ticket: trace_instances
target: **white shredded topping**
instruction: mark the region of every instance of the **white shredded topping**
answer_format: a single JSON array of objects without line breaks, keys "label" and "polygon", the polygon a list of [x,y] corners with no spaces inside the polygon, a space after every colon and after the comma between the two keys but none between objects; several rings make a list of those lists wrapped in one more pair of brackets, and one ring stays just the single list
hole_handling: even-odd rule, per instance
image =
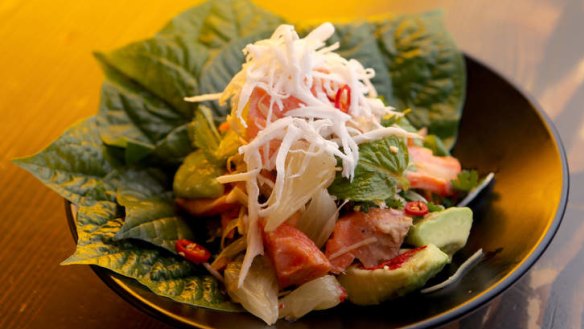
[{"label": "white shredded topping", "polygon": [[257,173],[257,172],[253,171],[249,171],[243,173],[231,174],[220,176],[216,178],[219,183],[223,184],[236,182],[240,182],[247,181],[251,179],[256,177]]},{"label": "white shredded topping", "polygon": [[454,283],[460,279],[467,271],[478,263],[482,258],[484,254],[481,248],[470,257],[457,269],[455,273],[446,280],[440,283],[430,287],[421,290],[421,293],[430,293],[444,288]]},{"label": "white shredded topping", "polygon": [[356,143],[359,144],[373,141],[381,139],[390,136],[398,136],[414,138],[420,138],[420,135],[413,133],[408,132],[402,128],[396,127],[383,127],[377,129],[366,132],[357,136],[353,138]]},{"label": "white shredded topping", "polygon": [[329,260],[331,260],[338,257],[343,255],[351,251],[378,241],[377,238],[373,237],[368,238],[351,245],[342,248],[330,255]]}]

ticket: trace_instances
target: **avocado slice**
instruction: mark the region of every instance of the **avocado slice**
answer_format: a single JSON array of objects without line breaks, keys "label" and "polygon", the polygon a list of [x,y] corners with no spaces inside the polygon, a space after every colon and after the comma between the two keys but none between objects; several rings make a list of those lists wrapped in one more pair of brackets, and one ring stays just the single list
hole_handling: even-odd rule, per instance
[{"label": "avocado slice", "polygon": [[350,301],[356,304],[363,305],[377,304],[385,300],[405,295],[410,292],[423,287],[428,280],[442,270],[442,269],[449,261],[449,256],[434,245],[430,244],[429,245],[410,250],[398,256],[391,260],[373,268],[364,268],[355,266],[351,267],[343,274],[338,277],[339,282],[346,290]]},{"label": "avocado slice", "polygon": [[472,224],[472,218],[473,214],[471,209],[466,207],[454,207],[441,211],[431,213],[424,218],[414,223],[407,235],[406,242],[414,246],[423,246],[429,244],[434,244],[444,252],[451,256],[466,244]]}]

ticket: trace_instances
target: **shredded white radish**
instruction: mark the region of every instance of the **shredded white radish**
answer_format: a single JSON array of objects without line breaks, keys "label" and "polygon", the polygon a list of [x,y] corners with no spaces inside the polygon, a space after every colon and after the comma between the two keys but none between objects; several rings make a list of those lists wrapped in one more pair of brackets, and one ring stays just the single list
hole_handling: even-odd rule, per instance
[{"label": "shredded white radish", "polygon": [[452,284],[460,279],[469,269],[477,264],[483,257],[483,253],[482,249],[480,249],[470,257],[457,269],[455,273],[446,280],[440,283],[430,287],[421,290],[421,293],[430,293],[444,288]]},{"label": "shredded white radish", "polygon": [[354,141],[358,144],[369,142],[381,139],[390,136],[396,136],[407,137],[416,139],[417,138],[422,138],[417,134],[408,132],[402,128],[396,127],[383,127],[373,130],[372,130],[354,137]]},{"label": "shredded white radish", "polygon": [[240,182],[247,181],[251,179],[256,177],[257,173],[257,172],[252,171],[248,171],[248,172],[233,174],[226,175],[220,176],[216,178],[219,183],[224,184],[236,182]]},{"label": "shredded white radish", "polygon": [[[246,217],[244,222],[245,234],[247,242],[247,249],[242,264],[240,274],[238,280],[238,287],[241,288],[253,261],[256,256],[262,254],[264,250],[263,243],[258,222],[258,214],[259,208],[258,204],[259,192],[259,187],[256,180],[248,180],[246,183],[246,189],[248,193],[248,216]],[[255,168],[259,167],[258,162],[261,162],[259,151],[245,155],[244,160]]]},{"label": "shredded white radish", "polygon": [[340,249],[334,253],[330,255],[329,260],[331,260],[338,257],[343,255],[351,251],[367,245],[379,241],[374,237],[370,237],[354,244],[344,247]]}]

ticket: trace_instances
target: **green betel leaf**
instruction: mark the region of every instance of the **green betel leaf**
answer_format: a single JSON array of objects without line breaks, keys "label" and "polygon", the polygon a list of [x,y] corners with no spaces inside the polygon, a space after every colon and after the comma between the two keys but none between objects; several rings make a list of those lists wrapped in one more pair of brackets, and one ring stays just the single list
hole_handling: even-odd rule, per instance
[{"label": "green betel leaf", "polygon": [[402,186],[407,184],[402,175],[409,162],[409,158],[406,144],[403,139],[395,136],[391,136],[384,139],[360,145],[359,152],[359,161],[355,170],[354,177],[352,182],[338,174],[332,184],[328,189],[330,193],[340,199],[356,201],[382,201],[394,197],[398,183]]},{"label": "green betel leaf", "polygon": [[181,36],[187,37],[192,41],[198,42],[208,48],[212,53],[223,48],[233,40],[240,39],[264,30],[274,30],[279,24],[284,23],[283,19],[254,5],[251,1],[243,0],[212,0],[186,11],[173,19],[162,29],[158,35],[166,37]]},{"label": "green betel leaf", "polygon": [[184,97],[200,94],[199,83],[203,66],[214,58],[232,40],[243,38],[267,29],[272,30],[283,21],[278,17],[258,8],[249,1],[225,1],[218,0],[205,3],[186,12],[177,17],[156,36],[151,39],[134,43],[125,47],[103,55],[105,61],[178,110],[189,119],[196,105],[184,101]]},{"label": "green betel leaf", "polygon": [[[184,125],[188,121],[181,114],[149,92],[130,80],[118,71],[104,62],[98,53],[97,58],[101,61],[106,77],[102,88],[98,120],[101,139],[108,145],[125,149],[125,158],[127,163],[136,163],[155,151],[158,144],[162,143],[177,126]],[[187,154],[193,149],[189,148],[182,156]]]},{"label": "green betel leaf", "polygon": [[174,164],[178,164],[182,163],[185,157],[189,154],[194,151],[188,131],[188,124],[184,124],[174,129],[165,137],[156,144],[153,153],[155,157],[163,162]]},{"label": "green betel leaf", "polygon": [[203,64],[208,59],[207,48],[191,40],[184,40],[179,35],[174,38],[155,37],[151,39],[135,43],[109,53],[99,54],[102,60],[165,102],[187,119],[191,118],[196,105],[184,101],[184,97],[199,94],[198,77]]},{"label": "green betel leaf", "polygon": [[14,160],[16,164],[28,171],[50,188],[69,201],[80,205],[91,204],[97,200],[114,201],[115,182],[119,165],[108,153],[106,147],[102,142],[97,129],[96,118],[92,117],[70,128],[59,138],[44,150],[33,156]]},{"label": "green betel leaf", "polygon": [[142,240],[164,248],[175,253],[175,242],[179,239],[193,239],[194,235],[184,219],[176,214],[172,190],[169,191],[167,179],[162,172],[155,170],[129,170],[122,176],[117,195],[117,202],[125,208],[124,224],[114,237],[118,239],[125,239],[129,238]]},{"label": "green betel leaf", "polygon": [[[210,86],[225,86],[231,75],[224,81],[220,78],[220,83],[208,83],[217,77],[216,69],[205,69],[212,74],[202,73],[204,66],[212,66],[213,59],[227,48],[260,31],[273,31],[282,19],[257,7],[248,1],[234,0],[214,0],[191,9],[173,19],[158,35],[150,39],[138,42],[108,53],[100,53],[95,56],[102,62],[107,78],[102,96],[101,112],[106,119],[101,124],[105,143],[122,148],[130,147],[125,156],[130,163],[139,161],[152,153],[157,157],[172,163],[182,160],[192,149],[185,148],[184,134],[168,136],[169,131],[187,123],[198,105],[184,101],[184,97],[218,91]],[[242,51],[244,44],[237,47],[237,60],[219,61],[221,68],[235,72],[240,69],[243,58]],[[220,109],[216,102],[205,102],[215,110]],[[165,138],[180,145],[176,148]],[[223,108],[218,113],[224,115],[227,109]],[[141,112],[134,109],[146,110],[139,116],[135,116]]]},{"label": "green betel leaf", "polygon": [[64,265],[81,264],[102,266],[122,275],[135,279],[158,295],[170,298],[179,302],[197,306],[226,311],[239,311],[240,307],[231,303],[223,292],[219,282],[198,266],[187,262],[165,250],[128,240],[116,241],[114,237],[122,225],[119,208],[114,202],[98,202],[91,206],[84,206],[79,209],[77,220],[78,241],[77,248],[74,254],[62,263]]},{"label": "green betel leaf", "polygon": [[464,61],[463,57],[442,24],[440,12],[432,12],[428,14],[404,16],[378,23],[378,40],[386,62],[392,83],[391,95],[386,99],[388,103],[400,110],[411,108],[408,118],[414,126],[418,128],[427,127],[430,134],[436,135],[442,139],[447,148],[451,148],[454,144],[465,96],[466,79]]}]

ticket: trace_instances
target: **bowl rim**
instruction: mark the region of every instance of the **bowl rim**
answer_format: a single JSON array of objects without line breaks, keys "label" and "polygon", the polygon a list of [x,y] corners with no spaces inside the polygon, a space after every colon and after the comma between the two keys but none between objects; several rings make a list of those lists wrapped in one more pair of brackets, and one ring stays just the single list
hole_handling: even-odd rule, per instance
[{"label": "bowl rim", "polygon": [[[519,88],[517,83],[495,69],[465,52],[464,59],[492,73],[507,83],[524,97],[539,118],[551,138],[560,158],[561,163],[562,179],[561,195],[553,218],[549,223],[547,229],[536,245],[530,250],[528,255],[509,273],[490,286],[488,290],[478,294],[462,304],[421,321],[416,322],[401,328],[421,328],[436,327],[464,317],[479,309],[516,283],[537,261],[543,254],[556,234],[563,218],[567,204],[570,184],[568,163],[566,153],[560,135],[552,121],[532,95]],[[101,280],[111,289],[136,308],[163,322],[177,327],[188,328],[195,326],[201,328],[214,328],[196,322],[191,319],[180,316],[168,311],[135,292],[127,283],[135,280],[117,274],[110,270],[96,265],[89,265]],[[73,204],[65,199],[65,210],[69,228],[76,243],[78,235],[76,231],[75,218],[72,208]],[[206,311],[219,312],[205,309]]]}]

